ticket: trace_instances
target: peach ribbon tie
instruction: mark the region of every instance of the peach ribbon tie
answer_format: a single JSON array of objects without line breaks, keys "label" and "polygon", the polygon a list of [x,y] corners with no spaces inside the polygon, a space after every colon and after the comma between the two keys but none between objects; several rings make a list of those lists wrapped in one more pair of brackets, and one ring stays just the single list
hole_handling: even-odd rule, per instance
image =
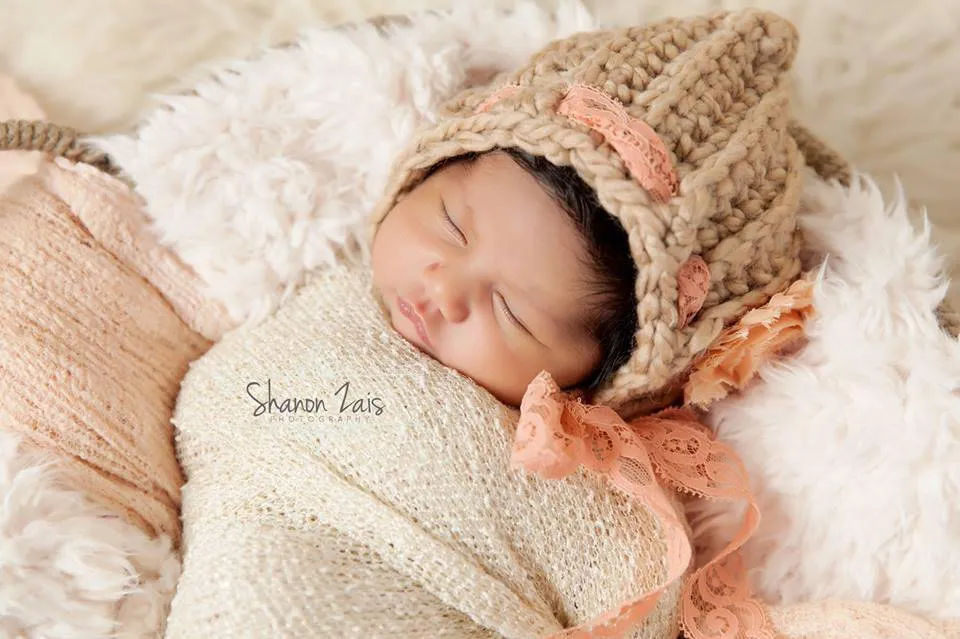
[{"label": "peach ribbon tie", "polygon": [[709,432],[689,410],[671,409],[627,424],[610,407],[582,403],[581,399],[561,390],[546,370],[532,381],[524,395],[512,452],[512,465],[545,478],[559,480],[576,471],[581,466],[605,476],[611,484],[642,504],[646,505],[661,522],[666,544],[667,574],[659,585],[618,604],[590,622],[554,635],[555,639],[620,638],[650,614],[665,589],[688,571],[692,558],[692,546],[677,512],[657,481],[657,477],[674,488],[712,499],[745,499],[749,507],[737,535],[721,553],[688,578],[682,593],[681,610],[683,630],[689,639],[771,639],[775,636],[762,606],[750,597],[749,587],[737,552],[759,524],[759,512],[750,490],[747,473],[731,450],[709,436]]}]

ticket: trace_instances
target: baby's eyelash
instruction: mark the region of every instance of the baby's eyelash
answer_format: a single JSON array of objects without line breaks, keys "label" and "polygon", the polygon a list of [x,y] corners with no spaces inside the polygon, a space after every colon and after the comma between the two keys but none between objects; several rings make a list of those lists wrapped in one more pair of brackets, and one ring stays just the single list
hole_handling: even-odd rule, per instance
[{"label": "baby's eyelash", "polygon": [[466,244],[466,238],[464,234],[456,224],[452,218],[449,214],[445,205],[446,204],[441,202],[444,219],[448,226],[458,235],[461,242]]},{"label": "baby's eyelash", "polygon": [[513,314],[502,295],[498,293],[496,296],[503,310],[507,315],[510,321],[514,323],[518,327],[525,332],[530,333],[526,326]]}]

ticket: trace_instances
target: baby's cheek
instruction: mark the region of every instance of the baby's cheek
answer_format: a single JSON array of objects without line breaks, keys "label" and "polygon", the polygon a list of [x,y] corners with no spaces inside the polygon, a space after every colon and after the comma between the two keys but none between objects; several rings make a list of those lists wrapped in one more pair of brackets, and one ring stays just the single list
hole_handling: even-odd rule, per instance
[{"label": "baby's cheek", "polygon": [[410,269],[408,265],[412,249],[404,249],[404,242],[400,230],[394,231],[393,227],[384,225],[378,233],[373,243],[371,253],[371,266],[374,283],[382,288],[409,290],[410,286],[401,286]]},{"label": "baby's cheek", "polygon": [[374,283],[379,287],[383,285],[385,274],[389,272],[386,262],[388,261],[387,246],[389,244],[388,239],[384,237],[382,229],[375,237],[372,244],[371,251],[371,269]]},{"label": "baby's cheek", "polygon": [[518,405],[529,382],[538,371],[530,372],[536,365],[511,349],[499,335],[492,335],[486,330],[461,331],[455,336],[451,336],[449,347],[449,361],[442,362],[469,377],[488,390],[503,402],[513,405]]}]

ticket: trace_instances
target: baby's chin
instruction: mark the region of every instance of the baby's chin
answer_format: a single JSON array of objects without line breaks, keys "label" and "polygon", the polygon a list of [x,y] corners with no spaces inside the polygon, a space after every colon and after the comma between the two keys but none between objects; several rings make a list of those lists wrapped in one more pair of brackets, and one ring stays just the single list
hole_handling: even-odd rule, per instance
[{"label": "baby's chin", "polygon": [[[418,339],[407,334],[401,326],[406,326],[407,324],[406,318],[399,314],[399,319],[395,319],[395,315],[391,317],[391,325],[394,331],[400,335],[405,340],[426,355],[438,361],[440,361],[429,348]],[[400,327],[396,322],[401,322]]]}]

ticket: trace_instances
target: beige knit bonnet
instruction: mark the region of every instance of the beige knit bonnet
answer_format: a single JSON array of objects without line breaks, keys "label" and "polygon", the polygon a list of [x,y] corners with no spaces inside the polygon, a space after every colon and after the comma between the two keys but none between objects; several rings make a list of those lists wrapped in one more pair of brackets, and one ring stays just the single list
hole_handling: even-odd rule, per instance
[{"label": "beige knit bonnet", "polygon": [[[401,195],[416,186],[435,163],[462,154],[512,146],[572,168],[597,192],[600,204],[620,221],[626,231],[637,268],[638,325],[635,348],[628,362],[591,398],[629,415],[680,384],[696,357],[714,341],[723,328],[789,285],[800,273],[797,212],[805,162],[825,178],[849,179],[846,164],[790,118],[788,72],[797,51],[798,36],[793,24],[771,12],[748,10],[684,19],[673,19],[621,30],[583,33],[555,42],[533,56],[526,66],[485,86],[466,91],[445,106],[442,120],[420,135],[396,164],[385,197],[373,215],[373,233]],[[691,268],[700,271],[703,286],[694,309],[684,309],[683,286]]]}]

